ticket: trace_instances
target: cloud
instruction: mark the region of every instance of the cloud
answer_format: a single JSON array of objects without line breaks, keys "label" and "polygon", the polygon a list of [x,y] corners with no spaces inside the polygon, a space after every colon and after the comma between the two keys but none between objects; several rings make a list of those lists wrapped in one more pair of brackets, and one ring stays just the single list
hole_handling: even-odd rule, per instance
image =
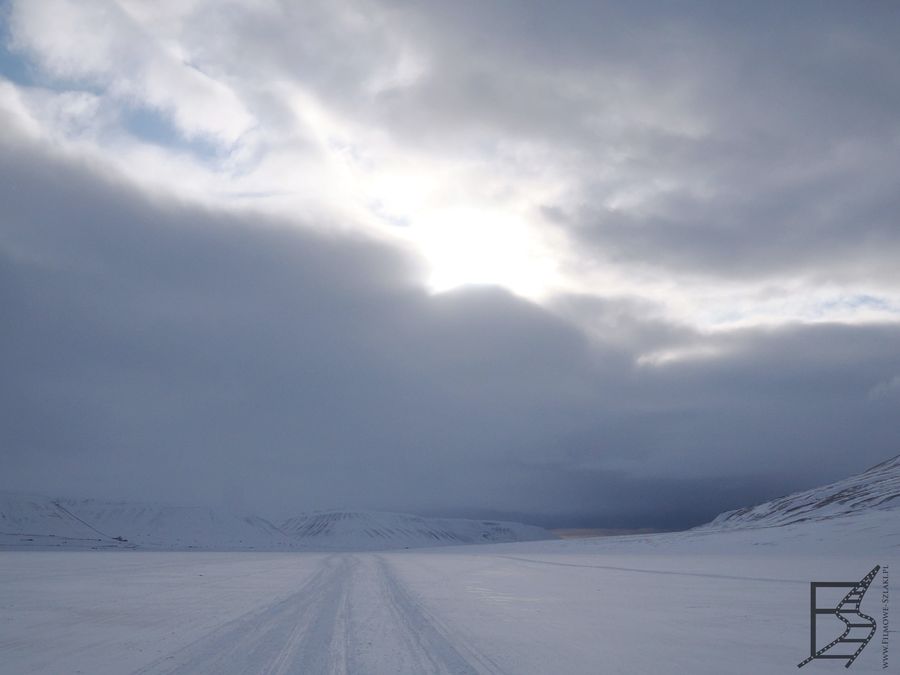
[{"label": "cloud", "polygon": [[416,282],[416,266],[399,254],[370,241],[313,235],[282,224],[168,203],[94,174],[94,168],[50,159],[36,146],[4,145],[3,271],[4,309],[11,329],[4,334],[7,466],[4,482],[36,481],[54,489],[75,484],[110,490],[115,484],[145,495],[160,489],[181,495],[216,493],[218,478],[246,476],[258,498],[270,480],[289,504],[384,502],[401,493],[410,505],[436,492],[449,504],[458,498],[434,484],[449,466],[460,481],[464,465],[499,462],[505,454],[538,451],[542,439],[568,421],[570,403],[579,397],[586,343],[577,331],[536,307],[498,291],[472,291],[430,299]]},{"label": "cloud", "polygon": [[[438,149],[478,142],[491,148],[512,182],[521,179],[534,157],[556,190],[529,201],[537,221],[566,235],[570,248],[555,251],[582,290],[599,286],[627,294],[643,294],[668,304],[672,314],[699,323],[715,322],[708,309],[720,316],[810,319],[837,296],[871,293],[886,301],[880,317],[896,320],[900,231],[896,223],[898,158],[897,88],[883,85],[896,81],[900,60],[891,35],[900,18],[892,8],[878,6],[865,13],[849,12],[838,3],[755,4],[752,12],[702,1],[653,10],[620,4],[570,3],[550,11],[540,3],[432,6],[415,14],[432,52],[430,75],[395,96],[370,104],[378,120],[399,135]],[[779,307],[753,296],[760,283],[779,290]],[[510,155],[521,158],[510,171],[502,159]]]},{"label": "cloud", "polygon": [[[3,336],[3,487],[126,497],[213,501],[233,484],[243,484],[248,503],[277,512],[325,506],[353,506],[457,513],[474,509],[522,513],[545,520],[677,524],[709,516],[743,498],[770,496],[774,486],[815,480],[826,457],[832,471],[876,460],[892,449],[892,410],[865,395],[886,369],[899,369],[896,328],[805,327],[776,331],[743,331],[705,340],[727,344],[726,357],[646,368],[635,365],[636,350],[685,341],[685,330],[641,315],[639,302],[599,302],[597,331],[590,337],[560,315],[496,289],[472,289],[430,297],[420,288],[416,261],[370,239],[300,230],[285,222],[189,206],[103,175],[102,167],[53,157],[50,146],[8,137],[3,146],[2,278]],[[718,481],[744,488],[708,490],[706,501],[687,499],[694,490]],[[633,346],[618,339],[622,323],[638,338]]]},{"label": "cloud", "polygon": [[[896,320],[900,297],[894,260],[900,252],[895,213],[898,138],[896,80],[900,62],[893,39],[900,17],[884,4],[853,13],[840,3],[756,3],[751,11],[698,0],[660,9],[574,1],[551,9],[543,3],[415,3],[364,1],[289,3],[136,2],[90,3],[38,0],[11,5],[11,47],[33,64],[42,92],[22,96],[31,114],[58,138],[90,143],[138,179],[216,203],[223,199],[280,214],[303,214],[309,222],[337,221],[405,240],[429,260],[436,286],[489,280],[537,300],[568,291],[640,296],[662,305],[671,318],[703,326],[791,320]],[[454,225],[459,212],[475,213],[485,242],[508,239],[506,254],[493,245],[491,257],[513,256],[488,275],[485,266],[446,251],[473,249],[470,232]],[[878,299],[863,312],[848,312],[844,298],[866,295]],[[71,120],[75,100],[92,101],[98,112]],[[87,45],[70,34],[93,34]],[[540,269],[525,281],[523,268]]]},{"label": "cloud", "polygon": [[17,77],[0,82],[0,366],[1,488],[104,496],[213,501],[242,484],[249,505],[275,514],[338,505],[453,514],[512,513],[551,524],[675,526],[698,522],[721,511],[846,474],[897,453],[892,373],[900,372],[896,152],[896,13],[879,4],[863,14],[838,3],[762,3],[751,10],[700,1],[648,11],[632,4],[321,2],[69,2],[36,0],[11,4],[8,60]]},{"label": "cloud", "polygon": [[35,3],[14,3],[10,18],[13,48],[25,52],[34,58],[46,73],[57,79],[56,87],[64,87],[66,83],[90,87],[99,87],[111,97],[135,106],[147,106],[167,112],[185,136],[207,135],[223,143],[232,144],[253,125],[253,119],[226,82],[209,75],[191,63],[191,56],[177,45],[160,40],[115,3],[91,1],[75,4],[63,1],[43,0]]}]

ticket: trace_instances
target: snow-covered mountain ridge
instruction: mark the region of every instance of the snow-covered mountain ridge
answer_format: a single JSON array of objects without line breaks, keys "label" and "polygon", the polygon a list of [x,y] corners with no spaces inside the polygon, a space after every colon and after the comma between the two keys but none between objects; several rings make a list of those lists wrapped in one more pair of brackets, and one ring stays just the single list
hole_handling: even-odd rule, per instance
[{"label": "snow-covered mountain ridge", "polygon": [[552,534],[541,528],[515,523],[458,519],[423,518],[406,514],[358,511],[331,511],[310,513],[286,520],[280,527],[260,517],[248,515],[243,516],[208,508],[91,500],[55,499],[31,495],[0,494],[0,548],[130,548],[172,550],[248,550],[271,551],[304,550],[380,550],[431,546],[524,541],[553,538]]},{"label": "snow-covered mountain ridge", "polygon": [[281,526],[281,530],[297,540],[308,542],[320,548],[332,548],[345,549],[359,542],[365,542],[368,549],[411,547],[426,542],[429,546],[526,541],[554,538],[546,530],[538,527],[509,522],[454,519],[424,518],[407,514],[371,512],[324,511],[310,513],[285,521]]},{"label": "snow-covered mountain ridge", "polygon": [[[426,518],[405,514],[361,511],[325,511],[302,514],[277,525],[257,516],[233,514],[211,508],[67,499],[0,493],[0,548],[131,548],[165,550],[256,550],[260,551],[323,550],[380,550],[483,543],[523,542],[556,538],[542,528],[515,523],[458,519]],[[789,526],[793,529],[806,523],[846,522],[864,517],[893,519],[900,506],[900,455],[854,476],[820,487],[800,492],[754,506],[729,511],[691,532],[698,534]]]},{"label": "snow-covered mountain ridge", "polygon": [[722,513],[702,528],[717,529],[751,528],[781,526],[810,521],[823,521],[877,511],[900,510],[900,454],[859,474],[830,484],[778,498],[765,503]]}]

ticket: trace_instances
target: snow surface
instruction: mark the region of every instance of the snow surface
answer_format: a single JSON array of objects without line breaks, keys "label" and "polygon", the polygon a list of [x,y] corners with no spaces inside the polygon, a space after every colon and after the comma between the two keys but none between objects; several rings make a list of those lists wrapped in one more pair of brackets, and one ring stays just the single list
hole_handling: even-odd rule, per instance
[{"label": "snow surface", "polygon": [[[527,675],[598,673],[657,674],[793,673],[808,651],[809,581],[859,579],[876,564],[900,570],[898,521],[875,513],[855,516],[853,525],[836,529],[837,520],[780,528],[451,547],[405,551],[312,553],[89,551],[0,551],[0,673],[58,673],[184,673],[361,673],[501,673]],[[854,673],[882,672],[879,640],[873,640],[852,667]],[[863,606],[880,618],[880,588],[871,588]],[[834,662],[809,664],[804,672],[844,672]],[[900,663],[897,644],[891,645],[892,664]]]},{"label": "snow surface", "polygon": [[[832,505],[847,496],[777,501],[755,508],[773,517],[738,520],[678,533],[369,552],[172,552],[129,550],[97,551],[0,551],[0,672],[20,674],[299,673],[409,674],[462,673],[557,675],[589,673],[716,675],[798,673],[797,666],[809,653],[809,581],[858,581],[878,563],[895,578],[900,568],[900,516],[895,500],[856,498],[863,492],[887,494],[897,489],[874,474],[856,484],[853,505],[836,515]],[[879,631],[852,666],[851,673],[899,672],[900,650],[893,632],[887,670],[881,669],[881,574],[877,576],[861,607],[879,621]],[[811,662],[802,673],[845,673],[842,662]],[[807,516],[789,523],[778,515],[804,502]],[[55,512],[44,504],[37,510],[52,521]],[[895,599],[889,617],[897,625]]]}]

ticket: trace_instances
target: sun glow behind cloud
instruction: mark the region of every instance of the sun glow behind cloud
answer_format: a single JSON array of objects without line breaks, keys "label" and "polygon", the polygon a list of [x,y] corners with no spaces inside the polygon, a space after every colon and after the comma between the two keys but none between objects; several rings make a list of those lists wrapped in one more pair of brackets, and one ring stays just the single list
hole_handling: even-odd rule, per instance
[{"label": "sun glow behind cloud", "polygon": [[541,300],[562,284],[551,244],[540,233],[540,226],[521,214],[534,205],[509,203],[510,199],[493,201],[483,194],[485,179],[471,161],[430,156],[396,145],[377,130],[361,126],[331,110],[314,96],[295,87],[292,92],[293,109],[310,138],[314,138],[331,191],[323,189],[314,193],[351,208],[358,221],[368,224],[368,230],[408,244],[429,268],[424,282],[431,292],[442,292],[466,285],[498,285],[526,298]]},{"label": "sun glow behind cloud", "polygon": [[432,291],[439,292],[470,284],[491,284],[503,286],[518,294],[532,298],[540,298],[551,289],[557,276],[550,254],[524,223],[507,213],[474,207],[461,206],[437,212],[423,218],[423,222],[412,227],[410,237],[421,251],[431,268],[428,284]]},{"label": "sun glow behind cloud", "polygon": [[[422,495],[404,506],[458,504],[475,497],[494,507],[564,503],[578,509],[619,507],[622,494],[669,515],[673,499],[647,476],[700,474],[724,484],[786,460],[807,481],[809,468],[895,452],[900,305],[897,102],[883,85],[900,70],[896,20],[883,9],[834,10],[840,3],[754,3],[751,10],[715,3],[660,3],[650,12],[639,3],[402,3],[378,0],[158,0],[0,0],[1,266],[8,331],[9,453],[40,481],[48,465],[93,482],[99,465],[117,486],[131,474],[156,486],[181,481],[185,495],[215,474],[256,483],[256,493],[335,498],[335,489],[392,499],[413,484]],[[449,292],[470,284],[501,286],[533,303],[487,288]],[[698,483],[685,484],[677,494],[696,495]]]},{"label": "sun glow behind cloud", "polygon": [[[898,320],[900,293],[889,257],[894,235],[877,221],[893,186],[874,184],[871,237],[849,234],[834,225],[866,207],[852,189],[832,206],[830,189],[809,200],[802,187],[820,174],[842,186],[872,166],[891,176],[894,156],[862,137],[843,144],[855,153],[810,155],[802,162],[780,162],[780,144],[790,144],[793,117],[765,119],[768,130],[784,135],[775,148],[742,145],[755,128],[734,114],[728,97],[703,98],[728,88],[699,56],[682,47],[688,68],[678,77],[657,81],[652,63],[624,67],[610,54],[592,55],[589,68],[536,60],[526,69],[491,51],[471,56],[442,31],[424,39],[414,11],[387,9],[377,3],[311,3],[302,10],[238,3],[224,11],[210,3],[74,3],[52,0],[11,4],[10,54],[40,75],[32,82],[6,83],[0,93],[19,122],[54,143],[103,162],[138,183],[218,207],[253,209],[291,219],[300,226],[355,228],[404,245],[424,262],[423,284],[434,293],[470,284],[495,284],[540,303],[559,292],[644,298],[671,318],[705,328],[804,322]],[[90,44],[69,40],[71,24],[93,34]],[[257,42],[253,21],[272,30],[265,44]],[[211,38],[205,19],[214,15],[220,32]],[[736,256],[735,270],[720,262]],[[721,138],[732,143],[722,155]]]}]

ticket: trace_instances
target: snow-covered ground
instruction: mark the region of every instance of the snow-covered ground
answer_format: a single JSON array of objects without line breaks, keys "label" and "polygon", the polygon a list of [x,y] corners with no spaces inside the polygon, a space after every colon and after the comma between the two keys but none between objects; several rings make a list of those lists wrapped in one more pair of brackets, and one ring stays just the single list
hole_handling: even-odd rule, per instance
[{"label": "snow-covered ground", "polygon": [[[619,537],[388,551],[328,552],[172,552],[132,550],[82,551],[0,551],[0,674],[153,673],[354,673],[358,674],[489,673],[528,675],[681,673],[699,675],[794,673],[809,651],[810,581],[858,581],[877,564],[893,578],[900,572],[900,522],[894,464],[873,473],[769,503],[688,532]],[[851,667],[852,673],[899,672],[900,648],[895,638],[889,646],[889,668],[882,669],[882,575],[879,571],[861,606],[878,621],[878,632]],[[804,667],[803,673],[845,672],[841,661],[816,661]],[[842,627],[823,623],[824,639],[838,636]],[[897,624],[895,595],[890,618]]]},{"label": "snow-covered ground", "polygon": [[[881,514],[856,515],[852,523],[830,522],[807,524],[804,532],[779,528],[726,532],[706,532],[362,553],[243,553],[100,551],[0,551],[0,673],[304,673],[498,673],[543,675],[549,673],[790,673],[808,653],[810,580],[857,580],[877,564],[900,571],[898,519]],[[880,632],[851,667],[855,673],[881,672]],[[880,588],[872,587],[863,606],[881,617]],[[837,662],[816,662],[804,668],[810,672],[839,672]],[[894,643],[891,664],[900,665],[899,647]]]}]

